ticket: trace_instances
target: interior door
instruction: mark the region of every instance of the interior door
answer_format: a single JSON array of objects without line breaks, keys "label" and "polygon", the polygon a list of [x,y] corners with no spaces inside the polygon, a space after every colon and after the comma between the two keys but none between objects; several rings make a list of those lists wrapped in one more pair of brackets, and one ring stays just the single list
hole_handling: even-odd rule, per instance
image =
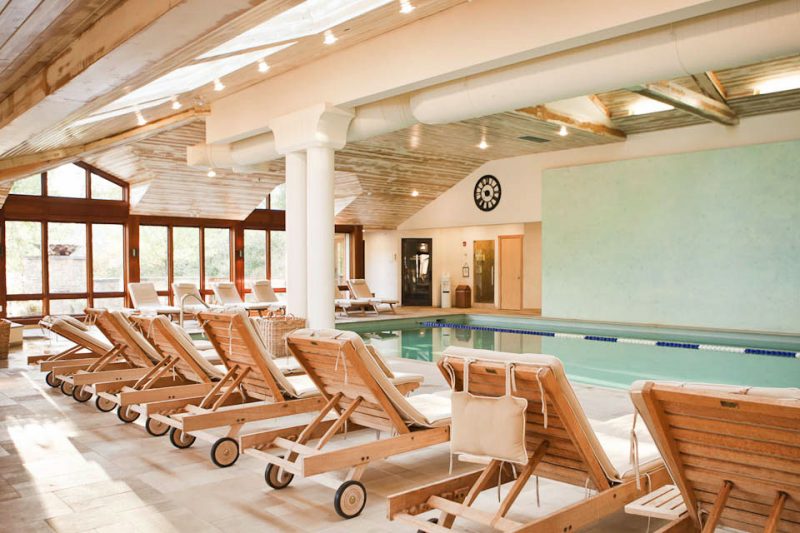
[{"label": "interior door", "polygon": [[499,236],[500,274],[499,278],[500,290],[500,308],[510,310],[522,310],[523,283],[522,279],[523,273],[523,251],[522,247],[523,239],[522,235]]}]

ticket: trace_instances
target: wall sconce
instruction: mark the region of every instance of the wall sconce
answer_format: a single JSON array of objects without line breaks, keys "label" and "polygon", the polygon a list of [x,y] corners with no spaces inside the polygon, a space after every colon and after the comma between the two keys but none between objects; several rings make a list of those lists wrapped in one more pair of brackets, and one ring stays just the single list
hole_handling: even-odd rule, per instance
[{"label": "wall sconce", "polygon": [[244,259],[244,251],[243,249],[239,249],[236,253],[237,258],[240,259]]},{"label": "wall sconce", "polygon": [[134,247],[135,248],[131,248],[131,256],[135,258],[138,256],[138,249]]}]

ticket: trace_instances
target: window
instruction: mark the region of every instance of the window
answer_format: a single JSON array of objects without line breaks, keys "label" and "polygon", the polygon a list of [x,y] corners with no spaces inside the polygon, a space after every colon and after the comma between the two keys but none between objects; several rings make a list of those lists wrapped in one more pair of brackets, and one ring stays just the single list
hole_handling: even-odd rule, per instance
[{"label": "window", "polygon": [[245,289],[251,289],[254,281],[267,279],[266,258],[266,246],[267,232],[264,230],[256,230],[244,229],[245,277]]},{"label": "window", "polygon": [[[7,221],[6,226],[6,281],[8,294],[36,294],[42,292],[42,226],[41,222]],[[41,301],[37,303],[41,310]]]},{"label": "window", "polygon": [[349,277],[349,234],[335,233],[334,249],[335,275],[337,284],[344,285]]},{"label": "window", "polygon": [[53,315],[82,314],[87,306],[87,298],[80,298],[78,299],[54,299],[50,300],[49,305],[50,309],[49,314]]},{"label": "window", "polygon": [[36,175],[21,179],[14,182],[10,191],[11,194],[26,195],[42,195],[42,183],[41,176],[38,174]]},{"label": "window", "polygon": [[95,308],[116,309],[120,309],[124,307],[124,297],[115,297],[113,298],[94,298],[94,304],[93,304]]},{"label": "window", "polygon": [[116,224],[92,224],[92,248],[93,290],[98,293],[117,292],[124,292],[124,229],[122,225]]},{"label": "window", "polygon": [[54,293],[79,293],[86,292],[87,265],[86,246],[86,225],[75,223],[48,223],[48,250],[49,292]]},{"label": "window", "polygon": [[267,209],[267,198],[265,197],[259,204],[256,208],[256,209],[260,209],[263,210]]},{"label": "window", "polygon": [[107,200],[123,200],[124,196],[122,187],[104,178],[92,173],[91,176],[91,195],[92,199]]},{"label": "window", "polygon": [[271,192],[269,197],[270,203],[270,209],[279,210],[285,210],[286,201],[285,192],[285,184],[280,184]]},{"label": "window", "polygon": [[11,318],[37,316],[43,315],[43,305],[42,300],[24,300],[20,301],[7,301],[7,316]]},{"label": "window", "polygon": [[230,238],[230,230],[227,228],[204,228],[204,259],[205,287],[210,290],[214,282],[231,281]]},{"label": "window", "polygon": [[48,196],[79,198],[86,198],[86,175],[87,171],[84,168],[71,164],[58,167],[47,172],[47,188]]},{"label": "window", "polygon": [[168,228],[163,226],[144,226],[140,227],[140,281],[145,282],[152,282],[157,290],[167,290],[168,286]]},{"label": "window", "polygon": [[272,282],[272,286],[281,288],[285,287],[286,279],[286,235],[284,231],[270,231],[270,278]]},{"label": "window", "polygon": [[179,283],[183,283],[188,282],[200,286],[200,239],[199,228],[195,227],[174,227],[172,240],[173,246],[173,260],[174,282]]}]

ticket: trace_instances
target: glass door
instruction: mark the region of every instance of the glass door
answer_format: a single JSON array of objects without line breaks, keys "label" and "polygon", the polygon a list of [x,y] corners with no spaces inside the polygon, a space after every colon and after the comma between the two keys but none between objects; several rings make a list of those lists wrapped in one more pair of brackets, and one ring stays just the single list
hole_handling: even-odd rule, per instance
[{"label": "glass door", "polygon": [[477,303],[494,303],[494,286],[495,244],[495,240],[478,240],[474,242],[473,261],[474,283],[473,291],[474,295],[474,301]]}]

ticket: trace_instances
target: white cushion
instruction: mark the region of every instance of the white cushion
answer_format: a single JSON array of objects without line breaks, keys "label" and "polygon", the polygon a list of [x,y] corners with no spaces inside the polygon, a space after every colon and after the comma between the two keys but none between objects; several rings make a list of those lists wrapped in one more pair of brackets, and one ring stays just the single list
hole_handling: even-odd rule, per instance
[{"label": "white cushion", "polygon": [[319,391],[316,386],[308,375],[302,374],[303,375],[287,376],[286,379],[291,385],[294,390],[294,396],[297,398],[303,398],[319,394]]}]

